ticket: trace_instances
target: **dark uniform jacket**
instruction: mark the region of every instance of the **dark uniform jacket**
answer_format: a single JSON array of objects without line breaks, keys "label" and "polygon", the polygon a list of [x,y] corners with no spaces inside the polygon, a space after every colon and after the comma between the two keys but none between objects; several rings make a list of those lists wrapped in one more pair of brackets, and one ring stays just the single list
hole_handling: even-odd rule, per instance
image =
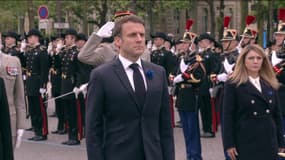
[{"label": "dark uniform jacket", "polygon": [[38,45],[34,47],[28,47],[26,53],[25,51],[25,56],[26,66],[24,66],[26,70],[27,79],[26,81],[27,95],[30,96],[35,96],[39,95],[39,89],[42,88],[46,88],[46,86],[48,79],[48,57],[47,52],[45,47],[41,45]]},{"label": "dark uniform jacket", "polygon": [[[197,111],[197,98],[199,90],[200,84],[201,86],[201,80],[205,79],[206,75],[205,65],[203,61],[202,60],[199,64],[196,59],[197,53],[193,53],[193,54],[187,56],[183,58],[184,62],[184,63],[188,65],[188,67],[186,71],[188,74],[192,74],[195,78],[195,79],[200,80],[199,82],[192,82],[194,81],[183,79],[185,80],[181,82],[177,84],[176,85],[176,92],[175,94],[177,95],[176,106],[177,107],[179,111],[187,111],[192,112]],[[181,74],[181,70],[178,64],[178,70],[177,74]],[[182,59],[181,59],[179,64],[180,64]],[[192,66],[196,65],[195,66],[195,67]]]},{"label": "dark uniform jacket", "polygon": [[177,57],[171,52],[166,50],[165,47],[163,47],[160,49],[152,51],[151,56],[150,54],[151,60],[151,62],[161,66],[166,70],[166,76],[168,77],[171,72],[172,74],[177,63]]},{"label": "dark uniform jacket", "polygon": [[52,86],[52,87],[51,91],[53,96],[57,96],[60,95],[61,83],[61,62],[59,58],[56,58],[56,55],[52,54],[50,54],[49,57],[49,61],[50,75],[50,79]]},{"label": "dark uniform jacket", "polygon": [[209,94],[209,89],[211,86],[212,85],[210,80],[210,76],[211,74],[215,74],[219,73],[219,72],[221,68],[221,63],[219,55],[209,48],[205,51],[201,53],[199,53],[202,57],[205,64],[206,72],[207,72],[206,75],[207,75],[203,80],[200,87],[200,93],[201,95],[205,95]]},{"label": "dark uniform jacket", "polygon": [[236,147],[238,154],[238,160],[276,160],[277,158],[278,147],[284,147],[282,120],[277,92],[264,81],[261,78],[260,82],[262,90],[262,93],[258,91],[252,83],[248,81],[248,82],[237,87],[234,83],[228,82],[225,85],[225,91],[223,104],[224,108],[223,116],[224,128],[223,141],[225,149],[228,149],[232,147]]},{"label": "dark uniform jacket", "polygon": [[2,50],[2,52],[9,55],[18,57],[20,61],[22,66],[23,66],[25,59],[23,53],[21,53],[19,48],[15,45],[14,45],[10,47],[5,46]]},{"label": "dark uniform jacket", "polygon": [[0,90],[1,88],[0,97],[0,160],[13,160],[13,154],[12,139],[11,134],[10,117],[9,108],[6,93],[4,82],[2,78],[0,78]]},{"label": "dark uniform jacket", "polygon": [[[227,60],[229,63],[229,64],[233,64],[237,62],[236,61],[238,57],[239,53],[238,50],[234,50],[234,51],[228,53],[224,53],[220,55],[220,62],[222,62],[222,64],[225,60],[226,58]],[[219,73],[226,73],[226,68],[225,70],[224,65],[221,65],[221,67]]]},{"label": "dark uniform jacket", "polygon": [[[68,48],[64,48],[57,58],[59,58],[61,62],[61,72],[62,70],[61,79],[61,94],[64,94],[73,91],[74,87],[79,87],[83,84],[88,82],[90,73],[93,66],[85,64],[79,61],[77,57],[79,52],[76,46],[75,45],[73,46]],[[68,99],[72,98],[75,98],[73,94],[69,96],[63,97]]]}]

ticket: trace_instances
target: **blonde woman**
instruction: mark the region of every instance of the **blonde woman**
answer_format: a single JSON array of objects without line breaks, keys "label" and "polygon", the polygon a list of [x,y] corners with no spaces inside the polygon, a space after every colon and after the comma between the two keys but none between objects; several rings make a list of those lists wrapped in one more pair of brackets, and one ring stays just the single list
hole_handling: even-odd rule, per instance
[{"label": "blonde woman", "polygon": [[225,85],[225,91],[223,103],[224,109],[223,115],[224,119],[224,130],[223,139],[224,147],[231,159],[232,160],[274,160],[278,159],[277,152],[284,152],[284,141],[282,131],[282,122],[281,113],[279,105],[279,100],[277,95],[277,91],[279,84],[273,71],[270,63],[262,48],[259,46],[254,44],[250,44],[243,49],[237,60],[234,72],[230,77],[228,82]]}]

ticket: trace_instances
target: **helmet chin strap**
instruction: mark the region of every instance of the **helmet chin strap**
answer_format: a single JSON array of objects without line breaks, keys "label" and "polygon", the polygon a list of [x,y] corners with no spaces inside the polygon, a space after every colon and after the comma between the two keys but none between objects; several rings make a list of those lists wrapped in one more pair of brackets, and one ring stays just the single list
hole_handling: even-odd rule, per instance
[{"label": "helmet chin strap", "polygon": [[230,41],[227,46],[225,51],[228,51],[229,48],[232,42],[233,41]]}]

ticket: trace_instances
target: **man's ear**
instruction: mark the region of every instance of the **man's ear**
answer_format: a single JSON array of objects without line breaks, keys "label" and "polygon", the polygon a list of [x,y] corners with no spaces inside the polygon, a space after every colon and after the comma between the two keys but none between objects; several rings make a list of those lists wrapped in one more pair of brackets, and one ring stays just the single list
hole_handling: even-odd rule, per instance
[{"label": "man's ear", "polygon": [[117,47],[120,47],[122,42],[122,41],[121,37],[117,36],[115,37],[114,38],[114,42]]}]

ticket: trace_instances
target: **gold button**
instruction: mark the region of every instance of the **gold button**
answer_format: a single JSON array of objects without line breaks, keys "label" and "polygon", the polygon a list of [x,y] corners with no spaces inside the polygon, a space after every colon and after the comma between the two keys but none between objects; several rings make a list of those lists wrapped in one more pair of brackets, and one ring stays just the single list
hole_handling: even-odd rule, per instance
[{"label": "gold button", "polygon": [[270,110],[268,109],[266,109],[266,113],[269,114],[270,112]]},{"label": "gold button", "polygon": [[183,84],[181,84],[181,88],[185,88],[185,85]]},{"label": "gold button", "polygon": [[256,102],[253,100],[251,100],[251,103],[254,104]]},{"label": "gold button", "polygon": [[257,116],[258,113],[257,112],[253,112],[253,115],[256,116]]}]

